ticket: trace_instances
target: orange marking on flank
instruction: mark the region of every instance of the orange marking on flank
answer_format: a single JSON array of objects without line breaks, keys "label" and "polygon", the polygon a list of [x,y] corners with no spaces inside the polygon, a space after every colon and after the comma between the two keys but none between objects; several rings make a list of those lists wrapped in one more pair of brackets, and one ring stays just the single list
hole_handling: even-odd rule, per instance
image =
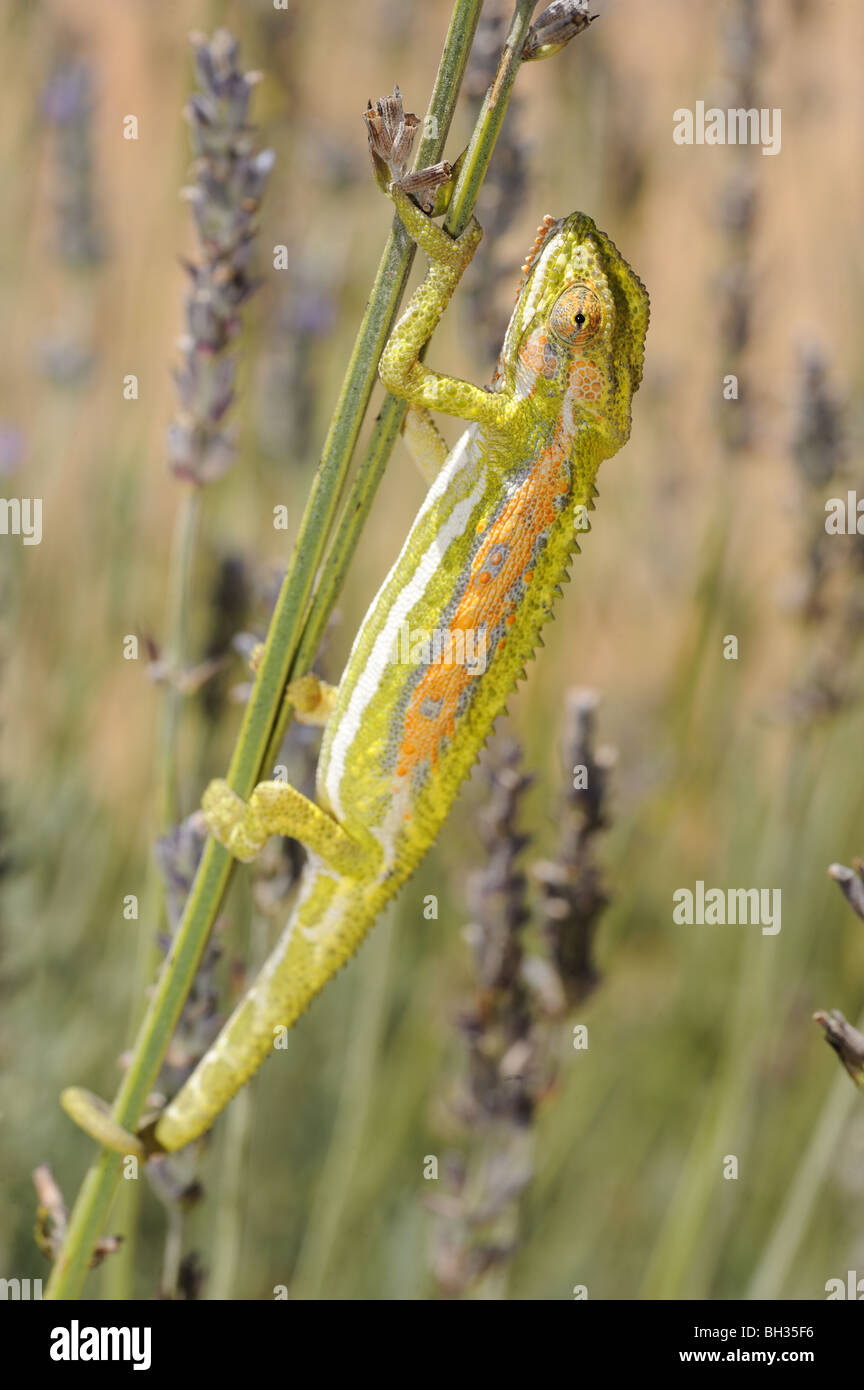
[{"label": "orange marking on flank", "polygon": [[[428,760],[435,767],[444,740],[455,733],[457,711],[461,697],[478,672],[469,670],[465,657],[470,634],[476,655],[483,631],[489,634],[502,622],[512,627],[516,618],[513,602],[508,595],[521,576],[528,583],[534,574],[528,567],[538,536],[552,525],[557,514],[556,500],[569,487],[565,444],[559,430],[489,529],[479,523],[477,533],[487,532],[473,559],[471,571],[449,626],[452,664],[430,664],[416,686],[405,713],[403,739],[396,764],[401,776]],[[495,650],[505,644],[501,637]]]}]

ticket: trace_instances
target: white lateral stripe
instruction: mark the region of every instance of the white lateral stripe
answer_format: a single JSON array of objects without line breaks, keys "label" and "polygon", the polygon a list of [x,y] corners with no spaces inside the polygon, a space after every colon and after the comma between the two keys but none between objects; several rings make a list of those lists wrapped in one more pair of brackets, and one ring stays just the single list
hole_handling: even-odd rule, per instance
[{"label": "white lateral stripe", "polygon": [[[340,819],[344,814],[340,791],[345,762],[350,747],[359,729],[365,711],[377,691],[383,670],[389,665],[396,637],[407,615],[426,590],[449,544],[463,532],[473,509],[483,494],[486,479],[481,475],[473,492],[454,507],[448,519],[435,536],[419,562],[410,581],[395,599],[385,623],[374,644],[364,669],[358,678],[347,708],[339,722],[330,750],[325,786],[334,812]],[[448,466],[442,469],[418,518],[418,523],[432,500],[432,493],[445,490],[454,470]],[[386,587],[402,558],[401,554],[382,587]],[[413,527],[403,552],[410,543]]]},{"label": "white lateral stripe", "polygon": [[451,452],[429,489],[418,512],[408,537],[394,564],[383,580],[370,605],[352,644],[345,669],[349,669],[363,638],[367,619],[376,611],[379,601],[390,582],[414,531],[427,511],[447,489],[456,473],[474,456],[476,450],[467,451],[472,434],[476,433],[476,427],[470,427],[458,439]]}]

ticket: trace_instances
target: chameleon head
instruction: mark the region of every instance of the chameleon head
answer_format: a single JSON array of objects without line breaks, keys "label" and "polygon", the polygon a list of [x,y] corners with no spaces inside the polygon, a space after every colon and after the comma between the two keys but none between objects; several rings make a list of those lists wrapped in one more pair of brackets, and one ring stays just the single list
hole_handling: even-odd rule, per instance
[{"label": "chameleon head", "polygon": [[617,450],[629,436],[631,399],[641,380],[650,302],[645,287],[609,239],[586,214],[576,213],[562,220],[544,219],[525,265],[498,370],[520,397],[530,395],[541,409],[545,397],[551,418],[559,409],[566,393],[582,408],[584,419],[595,424],[607,441],[609,454]]}]

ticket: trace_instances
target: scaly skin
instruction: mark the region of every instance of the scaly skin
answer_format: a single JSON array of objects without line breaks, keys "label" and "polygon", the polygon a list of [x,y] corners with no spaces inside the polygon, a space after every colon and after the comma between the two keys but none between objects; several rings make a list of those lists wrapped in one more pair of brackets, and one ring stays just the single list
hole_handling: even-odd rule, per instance
[{"label": "scaly skin", "polygon": [[[641,379],[648,308],[647,291],[609,240],[585,214],[544,221],[526,265],[491,391],[432,372],[418,360],[481,236],[475,223],[455,242],[394,185],[389,190],[408,232],[430,258],[430,269],[384,349],[379,371],[386,387],[411,405],[406,436],[433,482],[399,557],[365,616],[337,691],[321,690],[320,708],[330,709],[317,774],[317,805],[282,783],[261,783],[246,806],[222,781],[210,784],[202,805],[213,833],[241,859],[253,858],[271,833],[293,834],[310,850],[291,919],[261,973],[189,1080],[159,1118],[155,1138],[165,1150],[176,1150],[202,1133],[267,1056],[280,1029],[291,1025],[349,956],[434,841],[459,789],[533,651],[594,500],[597,469],[629,438],[631,398]],[[473,422],[449,455],[426,411],[441,411]],[[424,631],[454,642],[449,665],[421,646]],[[305,677],[304,708],[317,703]],[[485,634],[485,662],[477,656]]]}]

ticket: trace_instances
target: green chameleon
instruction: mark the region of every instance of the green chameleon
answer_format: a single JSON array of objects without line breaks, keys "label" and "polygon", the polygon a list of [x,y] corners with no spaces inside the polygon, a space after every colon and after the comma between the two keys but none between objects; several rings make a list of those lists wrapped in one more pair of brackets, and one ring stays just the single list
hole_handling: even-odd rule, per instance
[{"label": "green chameleon", "polygon": [[[594,502],[597,467],[621,448],[630,434],[632,397],[641,380],[649,307],[647,291],[613,244],[584,213],[544,221],[527,260],[491,389],[433,372],[419,360],[483,234],[475,221],[454,240],[394,182],[388,189],[407,232],[429,258],[428,272],[384,348],[379,373],[388,391],[409,403],[405,437],[431,487],[403,547],[363,621],[337,689],[306,676],[288,688],[300,718],[326,725],[317,773],[317,802],[282,782],[262,782],[245,804],[224,781],[211,782],[201,803],[211,831],[238,859],[252,860],[273,833],[295,837],[309,852],[292,915],[270,958],[208,1052],[158,1120],[154,1137],[163,1150],[174,1151],[203,1133],[335,972],[349,959],[379,915],[428,850],[535,646]],[[129,1152],[133,1136],[118,1137],[77,1087],[62,1098],[69,1113],[101,1141]],[[432,410],[472,422],[450,452],[431,420]]]}]

